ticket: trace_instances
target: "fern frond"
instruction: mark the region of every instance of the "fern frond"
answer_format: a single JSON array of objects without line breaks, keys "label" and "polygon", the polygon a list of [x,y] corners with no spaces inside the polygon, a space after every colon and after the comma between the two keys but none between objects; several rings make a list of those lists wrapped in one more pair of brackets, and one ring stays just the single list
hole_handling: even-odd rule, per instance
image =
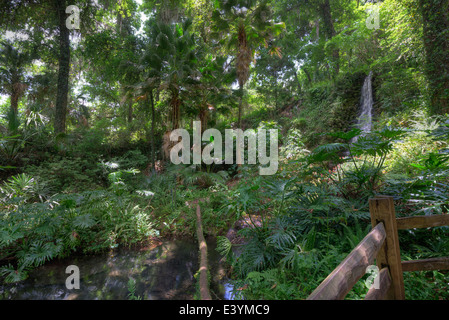
[{"label": "fern frond", "polygon": [[83,214],[85,215],[77,216],[73,221],[73,225],[80,228],[85,229],[89,228],[96,224],[96,222],[90,214]]},{"label": "fern frond", "polygon": [[20,267],[17,271],[10,263],[8,266],[4,266],[0,268],[0,274],[1,276],[5,276],[5,282],[8,283],[15,283],[24,280],[28,277],[28,273],[26,269]]},{"label": "fern frond", "polygon": [[51,242],[44,243],[43,241],[35,241],[29,247],[22,250],[17,253],[17,257],[19,258],[19,262],[23,267],[33,266],[37,267],[57,256],[57,254],[61,252],[62,247],[59,243],[55,244]]},{"label": "fern frond", "polygon": [[1,230],[0,231],[0,248],[7,246],[20,239],[24,237],[24,234],[21,229],[23,228],[22,224],[17,224],[19,225],[14,225],[12,226],[8,225],[4,226],[0,226]]},{"label": "fern frond", "polygon": [[230,240],[226,237],[222,236],[218,236],[217,239],[217,244],[216,251],[220,253],[223,257],[227,257],[232,251],[232,244]]}]

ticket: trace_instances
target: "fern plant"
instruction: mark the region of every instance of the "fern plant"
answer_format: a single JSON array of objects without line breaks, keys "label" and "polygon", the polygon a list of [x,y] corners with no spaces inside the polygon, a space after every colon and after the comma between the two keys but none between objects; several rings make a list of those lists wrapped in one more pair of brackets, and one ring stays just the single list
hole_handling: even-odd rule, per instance
[{"label": "fern plant", "polygon": [[11,167],[10,165],[15,163],[24,147],[26,140],[22,138],[21,134],[15,134],[10,136],[0,136],[0,152],[1,158],[0,163],[7,166]]},{"label": "fern plant", "polygon": [[18,251],[16,255],[18,259],[18,263],[22,266],[27,267],[36,267],[40,266],[46,262],[58,256],[58,255],[62,250],[61,240],[56,240],[56,244],[52,242],[46,242],[41,240],[37,240],[32,242],[29,246],[24,247],[22,250]]},{"label": "fern plant", "polygon": [[35,179],[24,173],[17,175],[12,177],[4,183],[0,190],[8,199],[17,198],[21,201],[26,202],[31,199],[35,196],[38,189],[37,183]]},{"label": "fern plant", "polygon": [[168,170],[171,175],[175,176],[178,181],[185,185],[194,185],[200,188],[206,189],[212,186],[219,184],[224,184],[229,177],[229,174],[225,171],[222,170],[217,172],[210,170],[210,166],[206,165],[206,170],[203,170],[201,165],[185,165],[179,164],[181,165],[174,165],[170,166]]},{"label": "fern plant", "polygon": [[359,219],[355,219],[355,223],[353,226],[349,226],[345,224],[341,224],[342,228],[343,226],[343,231],[342,238],[348,245],[346,249],[351,250],[357,246],[366,235],[367,235],[371,228],[371,224],[366,224],[365,228],[362,228],[361,223],[360,225]]},{"label": "fern plant", "polygon": [[128,295],[128,299],[131,300],[141,300],[143,299],[139,296],[137,296],[135,295],[136,289],[136,280],[133,278],[131,277],[130,276],[127,285],[127,287],[129,292]]},{"label": "fern plant", "polygon": [[[102,250],[122,244],[130,244],[157,236],[148,210],[141,207],[139,201],[143,199],[126,192],[118,194],[113,190],[106,190],[88,191],[78,194],[61,194],[46,198],[39,202],[32,202],[37,200],[32,191],[33,179],[25,175],[13,179],[5,186],[1,186],[5,196],[0,204],[0,259],[13,259],[14,263],[0,268],[0,272],[5,281],[18,281],[26,278],[29,271],[57,257],[64,257],[77,248],[81,248],[88,253]],[[17,202],[18,197],[13,195],[21,195],[31,200]]]},{"label": "fern plant", "polygon": [[5,282],[9,283],[13,283],[18,282],[24,280],[28,277],[28,274],[29,270],[28,270],[22,266],[23,267],[16,268],[11,264],[6,265],[8,266],[4,266],[0,268],[0,275],[5,277]]},{"label": "fern plant", "polygon": [[[346,132],[336,132],[326,134],[345,142],[338,142],[322,145],[316,148],[306,159],[306,166],[317,165],[321,169],[318,173],[324,175],[335,185],[339,187],[339,191],[347,198],[364,196],[365,198],[374,194],[378,185],[381,175],[381,171],[384,165],[386,157],[392,150],[395,142],[405,134],[406,130],[387,127],[385,127],[380,130],[370,132],[360,136],[360,130],[356,129]],[[359,136],[356,142],[352,143],[352,139]],[[329,166],[333,167],[333,170],[329,170]]]}]

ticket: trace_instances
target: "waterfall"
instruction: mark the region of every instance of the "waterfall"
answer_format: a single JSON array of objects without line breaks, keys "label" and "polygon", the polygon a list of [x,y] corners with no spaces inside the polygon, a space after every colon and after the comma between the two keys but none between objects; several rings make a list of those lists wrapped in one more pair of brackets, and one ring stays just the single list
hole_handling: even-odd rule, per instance
[{"label": "waterfall", "polygon": [[[360,115],[357,120],[357,126],[362,132],[362,136],[364,132],[365,133],[370,132],[372,128],[372,111],[373,105],[372,82],[372,73],[371,71],[367,77],[366,77],[362,88],[360,102]],[[359,136],[352,138],[351,143],[356,142]]]}]

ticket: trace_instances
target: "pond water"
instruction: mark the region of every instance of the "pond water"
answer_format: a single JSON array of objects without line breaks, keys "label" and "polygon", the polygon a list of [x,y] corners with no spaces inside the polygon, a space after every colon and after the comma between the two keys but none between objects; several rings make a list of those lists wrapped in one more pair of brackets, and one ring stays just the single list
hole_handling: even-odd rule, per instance
[{"label": "pond water", "polygon": [[[118,249],[102,254],[76,256],[52,261],[34,270],[26,280],[15,284],[6,284],[0,285],[0,299],[23,300],[61,300],[65,299],[94,300],[127,300],[129,292],[128,281],[133,278],[136,284],[135,295],[145,300],[190,300],[194,298],[196,282],[194,275],[199,268],[198,245],[195,241],[175,240],[173,241],[166,241],[154,248],[140,249]],[[213,299],[230,300],[232,287],[224,276],[225,272],[223,266],[219,263],[220,257],[215,249],[215,244],[207,242],[209,251],[208,258],[211,275],[211,292]],[[80,276],[80,289],[67,289],[65,283],[70,274],[65,272],[68,265],[74,265],[79,268]]]}]

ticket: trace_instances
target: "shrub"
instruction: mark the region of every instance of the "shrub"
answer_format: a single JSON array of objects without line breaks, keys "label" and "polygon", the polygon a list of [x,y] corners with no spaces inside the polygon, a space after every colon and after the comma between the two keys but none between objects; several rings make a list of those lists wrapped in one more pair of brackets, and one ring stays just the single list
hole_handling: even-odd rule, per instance
[{"label": "shrub", "polygon": [[99,164],[88,159],[76,158],[68,158],[56,157],[52,160],[46,161],[38,165],[27,166],[24,171],[31,176],[38,180],[43,182],[54,192],[79,192],[91,189],[95,189],[103,185],[105,185],[106,179]]},{"label": "shrub", "polygon": [[0,268],[0,275],[5,276],[5,282],[15,282],[25,279],[29,271],[52,259],[65,256],[76,250],[81,250],[85,252],[94,252],[121,245],[129,245],[150,239],[158,234],[154,227],[144,194],[139,196],[128,193],[116,194],[114,190],[92,191],[87,191],[75,194],[60,194],[45,198],[39,198],[35,180],[26,175],[22,175],[14,178],[0,186],[0,260],[8,258],[14,262]]}]

